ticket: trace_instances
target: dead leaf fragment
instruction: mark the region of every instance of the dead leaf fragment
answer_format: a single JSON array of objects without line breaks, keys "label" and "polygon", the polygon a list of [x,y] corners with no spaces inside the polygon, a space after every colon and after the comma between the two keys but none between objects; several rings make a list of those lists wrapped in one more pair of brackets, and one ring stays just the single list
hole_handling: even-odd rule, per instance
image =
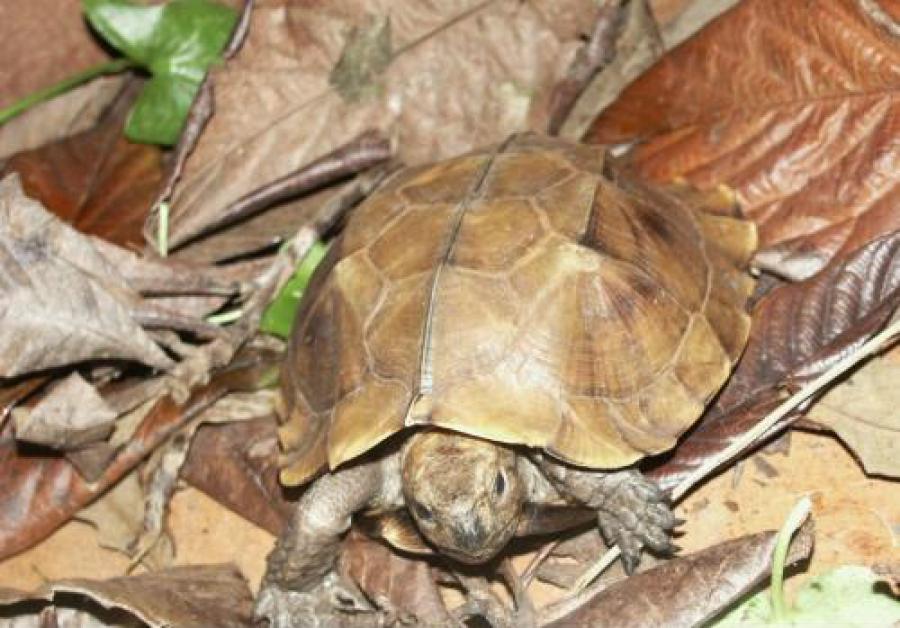
[{"label": "dead leaf fragment", "polygon": [[47,446],[59,450],[75,450],[102,439],[111,433],[117,413],[106,404],[94,387],[83,379],[79,373],[73,373],[53,387],[33,408],[18,408],[12,411],[16,426],[16,436],[18,440]]},{"label": "dead leaf fragment", "polygon": [[[158,572],[104,580],[75,579],[52,582],[31,594],[6,590],[0,597],[3,615],[37,620],[33,602],[50,602],[54,610],[67,609],[94,616],[96,623],[84,623],[79,626],[112,626],[133,625],[135,620],[152,627],[189,626],[214,626],[244,628],[252,623],[252,597],[246,581],[233,565],[199,565],[176,567]],[[97,610],[94,604],[99,604],[101,608],[121,611],[111,616]],[[47,625],[43,623],[17,624],[29,628]],[[44,612],[49,608],[42,604]]]},{"label": "dead leaf fragment", "polygon": [[[130,557],[135,555],[135,542],[141,532],[144,519],[144,491],[138,476],[140,470],[135,470],[126,476],[96,501],[80,511],[75,518],[89,523],[96,527],[98,543],[101,547],[116,550]],[[162,536],[150,552],[142,557],[142,563],[152,570],[158,570],[171,566],[174,556],[174,547],[171,540]]]},{"label": "dead leaf fragment", "polygon": [[[457,0],[441,3],[343,1],[324,5],[282,0],[257,6],[252,14],[249,34],[238,54],[212,73],[216,112],[187,161],[171,200],[169,241],[176,247],[217,221],[219,211],[266,183],[274,181],[329,153],[371,128],[397,138],[399,156],[410,165],[442,158],[502,139],[516,130],[546,128],[551,87],[564,74],[581,42],[571,20],[554,25],[552,15],[582,15],[581,31],[590,32],[597,9],[590,0],[567,0],[545,7],[543,2]],[[352,36],[379,19],[390,18],[391,59],[383,70],[384,58],[364,74],[378,88],[366,90],[367,97],[350,103],[329,81]],[[152,222],[144,233],[155,238],[156,225]]]},{"label": "dead leaf fragment", "polygon": [[0,182],[0,265],[3,269],[3,284],[0,299],[0,375],[7,377],[92,359],[111,358],[135,360],[159,369],[170,369],[174,364],[129,315],[128,305],[133,295],[115,271],[95,250],[88,239],[47,212],[40,204],[24,195],[17,176],[12,174]]},{"label": "dead leaf fragment", "polygon": [[894,140],[900,112],[900,48],[895,37],[877,23],[858,0],[806,3],[783,0],[744,0],[654,66],[624,91],[621,97],[598,117],[586,138],[600,143],[645,140],[634,152],[635,166],[658,181],[682,177],[704,189],[725,183],[734,189],[745,213],[758,224],[762,247],[781,247],[789,253],[821,252],[820,268],[832,256],[846,254],[878,236],[900,228],[900,168],[900,148]]},{"label": "dead leaf fragment", "polygon": [[856,455],[867,473],[900,478],[900,397],[900,359],[894,354],[885,357],[873,359],[851,377],[827,393],[812,408],[806,418],[835,432],[838,436]]}]

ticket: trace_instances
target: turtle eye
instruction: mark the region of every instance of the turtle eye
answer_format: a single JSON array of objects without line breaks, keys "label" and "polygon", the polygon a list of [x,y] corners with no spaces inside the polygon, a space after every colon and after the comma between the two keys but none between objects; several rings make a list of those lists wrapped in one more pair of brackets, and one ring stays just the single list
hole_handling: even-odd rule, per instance
[{"label": "turtle eye", "polygon": [[413,508],[418,519],[422,521],[429,522],[433,521],[433,514],[431,510],[419,502],[413,502]]},{"label": "turtle eye", "polygon": [[506,481],[502,471],[498,472],[495,478],[494,489],[495,493],[498,497],[503,495],[505,491],[506,485]]}]

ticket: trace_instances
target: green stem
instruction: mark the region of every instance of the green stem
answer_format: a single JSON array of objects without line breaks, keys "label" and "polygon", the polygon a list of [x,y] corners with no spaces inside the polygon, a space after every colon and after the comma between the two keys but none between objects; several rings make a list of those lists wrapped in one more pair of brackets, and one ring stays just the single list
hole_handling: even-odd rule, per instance
[{"label": "green stem", "polygon": [[791,540],[794,534],[806,520],[811,510],[811,502],[808,496],[804,496],[793,508],[779,532],[773,556],[772,573],[770,594],[772,603],[772,617],[776,622],[783,621],[787,618],[788,610],[784,592],[784,571],[787,554]]},{"label": "green stem", "polygon": [[0,125],[21,114],[31,107],[54,97],[99,76],[104,75],[118,73],[137,65],[135,61],[125,58],[118,58],[89,68],[56,84],[31,94],[6,108],[0,110]]}]

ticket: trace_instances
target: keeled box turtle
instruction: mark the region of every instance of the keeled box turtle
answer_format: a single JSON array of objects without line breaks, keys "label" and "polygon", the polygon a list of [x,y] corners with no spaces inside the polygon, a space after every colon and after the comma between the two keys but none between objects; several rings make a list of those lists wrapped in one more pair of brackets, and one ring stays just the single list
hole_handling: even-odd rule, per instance
[{"label": "keeled box turtle", "polygon": [[333,566],[341,537],[357,512],[379,517],[383,536],[408,550],[423,544],[464,563],[480,563],[493,557],[518,530],[534,531],[533,518],[543,505],[571,504],[596,510],[601,532],[621,547],[627,568],[636,565],[642,546],[666,552],[675,520],[658,488],[629,465],[672,447],[725,381],[749,334],[745,303],[754,283],[744,269],[757,241],[752,223],[699,211],[686,194],[671,193],[618,172],[600,148],[522,134],[492,148],[400,172],[358,208],[316,272],[299,310],[282,377],[282,482],[293,486],[311,481],[290,524],[270,556],[257,610],[278,625],[299,625],[305,592],[316,588]]}]

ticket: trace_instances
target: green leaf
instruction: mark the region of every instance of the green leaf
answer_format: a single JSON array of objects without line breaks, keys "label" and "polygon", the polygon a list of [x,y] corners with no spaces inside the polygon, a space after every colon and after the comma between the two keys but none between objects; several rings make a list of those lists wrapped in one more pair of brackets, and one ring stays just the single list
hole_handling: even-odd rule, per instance
[{"label": "green leaf", "polygon": [[208,0],[175,0],[163,5],[145,6],[134,4],[128,0],[83,0],[84,15],[99,34],[128,58],[138,63],[152,75],[139,98],[126,124],[126,136],[136,141],[173,145],[178,138],[193,100],[209,66],[217,60],[228,41],[237,19],[237,14],[233,9]]},{"label": "green leaf", "polygon": [[262,331],[285,338],[290,335],[297,309],[301,298],[316,268],[325,256],[328,246],[317,241],[298,265],[294,273],[279,293],[269,305],[263,315],[260,326]]},{"label": "green leaf", "polygon": [[797,627],[814,626],[840,626],[844,628],[861,628],[879,626],[892,626],[900,621],[900,601],[874,588],[879,578],[867,566],[843,566],[810,580],[798,592],[793,606],[782,621],[774,621],[768,592],[764,591],[753,596],[718,621],[709,625],[717,628],[759,626]]}]

